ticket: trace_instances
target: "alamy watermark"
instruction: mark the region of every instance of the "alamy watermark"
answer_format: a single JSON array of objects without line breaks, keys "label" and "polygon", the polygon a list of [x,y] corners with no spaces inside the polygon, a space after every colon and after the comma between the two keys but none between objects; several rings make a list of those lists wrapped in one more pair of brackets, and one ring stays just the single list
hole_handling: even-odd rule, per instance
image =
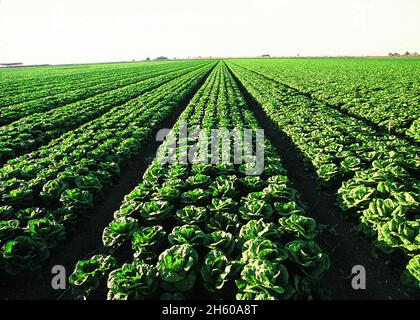
[{"label": "alamy watermark", "polygon": [[264,169],[264,144],[265,142],[263,129],[247,129],[236,127],[230,130],[225,128],[213,129],[203,129],[197,126],[192,127],[188,127],[186,121],[182,121],[175,129],[161,129],[156,136],[156,141],[165,141],[158,149],[156,157],[161,163],[208,164],[216,164],[220,163],[231,164],[247,164],[246,175],[260,175]]},{"label": "alamy watermark", "polygon": [[351,271],[352,273],[351,285],[354,290],[365,290],[366,288],[366,270],[364,266],[362,265],[354,265]]},{"label": "alamy watermark", "polygon": [[51,272],[53,276],[51,282],[51,287],[55,290],[65,290],[67,286],[67,282],[66,271],[65,267],[61,265],[54,265],[51,271]]}]

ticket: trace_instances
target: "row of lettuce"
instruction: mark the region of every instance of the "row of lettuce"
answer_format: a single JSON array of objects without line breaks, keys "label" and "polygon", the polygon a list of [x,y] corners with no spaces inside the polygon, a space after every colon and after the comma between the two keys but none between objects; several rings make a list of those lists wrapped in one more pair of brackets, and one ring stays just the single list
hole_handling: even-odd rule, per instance
[{"label": "row of lettuce", "polygon": [[3,271],[12,275],[22,272],[32,272],[40,269],[53,251],[65,238],[67,233],[80,216],[86,216],[95,204],[117,180],[122,166],[129,160],[138,155],[147,142],[154,138],[155,132],[160,129],[159,124],[178,108],[197,88],[207,76],[216,63],[212,62],[202,62],[182,72],[174,72],[167,78],[159,78],[159,86],[152,82],[149,91],[144,90],[140,96],[123,104],[117,105],[108,112],[65,134],[34,151],[13,159],[0,169],[0,264]]},{"label": "row of lettuce", "polygon": [[[118,84],[105,84],[109,90],[103,93],[97,94],[87,99],[68,104],[60,107],[56,107],[49,111],[43,112],[39,110],[35,113],[8,124],[0,127],[0,164],[4,164],[7,160],[28,152],[58,137],[62,134],[98,117],[125,103],[133,101],[147,91],[157,88],[163,84],[176,78],[197,67],[200,63],[192,62],[194,63],[163,65],[152,69],[146,72],[141,72],[132,79],[131,78],[121,81],[122,86]],[[110,86],[117,86],[112,91]]]},{"label": "row of lettuce", "polygon": [[[208,142],[210,129],[229,130],[236,128],[258,129],[258,125],[241,94],[225,64],[221,61],[183,113],[145,173],[141,182],[124,200],[119,210],[115,212],[114,219],[104,231],[102,253],[78,262],[69,280],[74,297],[78,299],[100,298],[105,291],[109,300],[152,299],[195,299],[199,298],[252,300],[291,299],[309,299],[321,296],[319,281],[329,266],[329,258],[316,242],[317,226],[315,220],[307,216],[299,201],[298,193],[290,185],[287,175],[276,152],[267,140],[262,141],[265,147],[263,173],[259,175],[248,175],[249,169],[255,168],[255,155],[242,154],[242,164],[234,164],[231,160],[233,150],[229,150],[232,137],[219,142],[219,155],[229,156],[223,161],[219,158],[212,164],[204,161],[210,150]],[[205,130],[195,136],[192,130],[187,137],[180,135],[185,123],[190,128],[200,127]],[[192,155],[187,163],[182,161],[184,154]],[[235,145],[242,143],[235,139]]]},{"label": "row of lettuce", "polygon": [[[11,98],[15,96],[28,97],[36,91],[41,91],[51,89],[61,85],[59,84],[73,80],[77,82],[97,71],[108,71],[113,72],[117,69],[121,69],[125,67],[120,64],[113,65],[110,64],[106,65],[95,65],[80,67],[82,66],[51,66],[47,68],[43,67],[21,68],[1,69],[0,88],[0,98]],[[6,101],[1,100],[3,105],[9,105]]]},{"label": "row of lettuce", "polygon": [[65,102],[65,99],[69,100],[75,97],[72,91],[78,91],[81,93],[80,89],[87,89],[90,87],[96,90],[101,87],[95,87],[102,83],[109,83],[123,79],[132,77],[137,73],[148,72],[157,67],[155,63],[140,63],[136,64],[119,64],[95,65],[82,67],[78,66],[68,67],[56,67],[1,70],[0,89],[0,109],[14,105],[18,105],[28,109],[32,102],[34,107],[40,102],[47,104]]},{"label": "row of lettuce", "polygon": [[[175,69],[173,65],[164,66],[155,66],[155,68],[135,68],[124,73],[118,72],[114,75],[109,75],[107,80],[102,73],[93,83],[86,83],[79,81],[74,89],[70,88],[64,92],[55,94],[52,92],[48,95],[44,97],[6,106],[0,108],[1,112],[0,125],[4,125],[9,124],[24,117],[30,116],[30,115],[44,112],[74,103],[81,104],[88,98],[103,94],[108,96],[114,90],[132,85],[149,78],[153,77],[157,74],[165,74],[168,70]],[[181,62],[177,68],[182,68]]]},{"label": "row of lettuce", "polygon": [[414,59],[298,59],[240,60],[238,64],[272,79],[288,85],[316,99],[333,105],[344,111],[367,120],[388,132],[398,132],[420,142],[420,97],[418,93],[420,89],[419,73],[420,59]]},{"label": "row of lettuce", "polygon": [[313,169],[320,183],[336,192],[337,200],[345,216],[352,216],[359,221],[357,229],[374,239],[375,253],[383,252],[394,255],[396,260],[403,259],[409,260],[403,282],[410,282],[419,288],[420,284],[420,198],[420,184],[417,178],[420,163],[418,147],[408,141],[389,134],[380,134],[363,121],[347,116],[329,105],[319,102],[284,85],[243,67],[235,61],[230,61],[228,65],[247,90],[260,105],[282,133],[288,137],[307,165]]}]

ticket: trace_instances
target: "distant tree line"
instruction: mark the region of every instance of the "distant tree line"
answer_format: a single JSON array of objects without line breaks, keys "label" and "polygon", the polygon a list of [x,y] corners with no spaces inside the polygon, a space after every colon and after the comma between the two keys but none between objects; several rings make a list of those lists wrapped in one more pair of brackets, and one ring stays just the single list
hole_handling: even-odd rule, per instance
[{"label": "distant tree line", "polygon": [[[169,58],[164,56],[160,56],[152,60],[155,61],[162,61],[169,60]],[[150,57],[148,57],[143,61],[152,61]]]},{"label": "distant tree line", "polygon": [[[407,51],[402,55],[406,56],[411,55],[418,55],[418,53],[416,52],[411,53],[408,51]],[[393,53],[391,52],[387,55],[390,56],[400,56],[400,54],[398,53]]]}]

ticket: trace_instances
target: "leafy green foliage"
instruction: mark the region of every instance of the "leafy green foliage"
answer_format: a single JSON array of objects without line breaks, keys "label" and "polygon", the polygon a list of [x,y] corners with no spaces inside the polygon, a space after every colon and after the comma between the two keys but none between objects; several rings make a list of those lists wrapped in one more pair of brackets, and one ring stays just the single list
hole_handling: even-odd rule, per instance
[{"label": "leafy green foliage", "polygon": [[198,254],[191,246],[183,244],[184,245],[175,245],[165,251],[159,256],[159,260],[157,266],[162,286],[165,290],[175,292],[179,291],[182,292],[190,290],[194,286],[196,279],[196,273],[195,268],[198,261]]},{"label": "leafy green foliage", "polygon": [[288,299],[293,293],[292,289],[289,283],[289,274],[287,270],[283,265],[270,262],[266,260],[255,260],[247,263],[241,272],[241,279],[235,281],[238,288],[238,292],[236,298],[239,300],[267,300]]},{"label": "leafy green foliage", "polygon": [[157,225],[155,226],[151,226],[139,228],[138,230],[133,233],[132,242],[132,246],[134,253],[134,257],[141,259],[153,259],[157,254],[159,248],[166,240],[166,233],[162,226]]},{"label": "leafy green foliage", "polygon": [[162,221],[167,219],[171,216],[173,211],[173,207],[170,203],[166,201],[162,201],[158,200],[159,201],[151,201],[144,203],[140,210],[140,214],[143,220],[147,222],[153,222]]},{"label": "leafy green foliage", "polygon": [[63,192],[60,199],[61,203],[67,208],[71,210],[79,211],[83,211],[92,208],[93,204],[93,195],[86,191],[76,188],[74,189],[68,189]]},{"label": "leafy green foliage", "polygon": [[87,299],[92,291],[98,288],[101,283],[107,276],[111,270],[115,269],[117,265],[117,261],[113,257],[109,256],[100,255],[96,255],[91,258],[87,260],[82,260],[78,262],[73,273],[69,276],[69,284],[72,290],[73,296],[77,299]]},{"label": "leafy green foliage", "polygon": [[126,218],[121,218],[115,219],[110,223],[108,227],[105,228],[103,233],[102,240],[105,247],[110,247],[116,249],[125,242],[131,239],[131,237],[138,228],[138,222],[133,218],[128,217]]},{"label": "leafy green foliage", "polygon": [[298,238],[309,240],[314,238],[316,234],[316,223],[314,219],[296,214],[293,214],[288,217],[284,217],[279,219],[279,232],[281,236],[291,234]]},{"label": "leafy green foliage", "polygon": [[107,283],[108,289],[108,300],[142,300],[151,298],[156,291],[158,287],[157,271],[155,267],[147,264],[141,261],[137,261],[130,264],[124,264],[121,268],[113,270],[109,275]]},{"label": "leafy green foliage", "polygon": [[415,255],[409,262],[406,267],[406,269],[402,275],[402,281],[405,285],[410,286],[412,286],[416,288],[420,288],[420,255]]},{"label": "leafy green foliage", "polygon": [[33,219],[28,222],[27,231],[31,238],[35,240],[45,241],[48,247],[51,248],[55,247],[58,243],[64,239],[66,234],[65,227],[61,224],[51,220],[47,218],[43,218],[41,219]]},{"label": "leafy green foliage", "polygon": [[307,277],[314,279],[321,277],[324,271],[328,270],[330,264],[328,256],[322,251],[316,243],[312,241],[295,240],[286,244],[285,248],[291,260],[299,265],[301,269]]},{"label": "leafy green foliage", "polygon": [[211,250],[206,256],[203,264],[201,270],[201,274],[203,281],[204,286],[207,290],[213,292],[222,289],[224,285],[227,281],[230,274],[232,270],[232,265],[222,251],[216,250]]},{"label": "leafy green foliage", "polygon": [[195,246],[204,244],[207,240],[207,236],[198,226],[194,225],[184,225],[182,226],[178,226],[174,227],[171,233],[168,237],[169,242],[173,245],[180,245],[185,244]]},{"label": "leafy green foliage", "polygon": [[19,220],[13,219],[11,220],[0,220],[0,245],[1,245],[6,241],[23,232],[22,227],[21,229]]},{"label": "leafy green foliage", "polygon": [[226,254],[226,255],[230,255],[234,249],[236,244],[236,242],[232,234],[228,232],[220,230],[210,233],[210,234],[207,240],[206,245],[206,246],[212,250],[219,250]]},{"label": "leafy green foliage", "polygon": [[42,265],[49,256],[50,252],[47,244],[43,241],[37,241],[25,236],[18,236],[13,240],[7,241],[2,250],[2,258],[5,271],[11,275],[15,275],[24,272],[35,272],[41,269]]},{"label": "leafy green foliage", "polygon": [[176,218],[186,224],[196,224],[204,222],[207,218],[207,211],[205,207],[198,207],[193,205],[189,205],[181,209],[176,212]]}]

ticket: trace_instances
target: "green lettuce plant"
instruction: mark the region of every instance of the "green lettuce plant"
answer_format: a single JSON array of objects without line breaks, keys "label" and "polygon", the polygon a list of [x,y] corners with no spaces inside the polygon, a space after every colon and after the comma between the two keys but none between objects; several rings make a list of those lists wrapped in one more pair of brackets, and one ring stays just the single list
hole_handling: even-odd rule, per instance
[{"label": "green lettuce plant", "polygon": [[332,163],[327,163],[329,164],[324,164],[320,166],[318,170],[316,171],[317,175],[323,182],[328,183],[334,183],[334,181],[339,173],[338,169],[336,165]]},{"label": "green lettuce plant", "polygon": [[247,176],[238,180],[240,181],[240,182],[245,189],[251,192],[261,191],[267,184],[267,182],[260,178],[262,177],[258,176]]},{"label": "green lettuce plant", "polygon": [[194,175],[189,177],[186,181],[188,185],[191,189],[202,188],[204,188],[208,186],[211,182],[211,177],[207,175],[199,173],[199,174]]},{"label": "green lettuce plant", "polygon": [[159,163],[153,163],[146,171],[143,176],[143,180],[154,185],[159,184],[162,180],[166,172],[167,174],[168,169]]},{"label": "green lettuce plant", "polygon": [[257,220],[251,220],[246,224],[241,227],[239,234],[239,241],[243,243],[248,240],[258,238],[264,238],[269,239],[274,241],[280,238],[278,231],[274,223],[270,222],[266,222],[262,219]]},{"label": "green lettuce plant", "polygon": [[220,231],[215,231],[209,234],[208,240],[206,244],[206,246],[212,250],[218,250],[222,251],[225,255],[230,255],[233,251],[235,247],[236,243],[235,239],[231,233],[225,231],[219,230]]},{"label": "green lettuce plant", "polygon": [[263,193],[267,195],[272,201],[279,202],[286,202],[295,201],[296,199],[296,191],[293,189],[289,188],[284,185],[280,185],[270,184],[270,185],[263,189]]},{"label": "green lettuce plant", "polygon": [[59,200],[61,195],[65,190],[69,188],[69,186],[67,182],[66,182],[62,179],[56,179],[48,181],[42,188],[42,192],[41,190],[40,195],[44,200],[50,201]]},{"label": "green lettuce plant", "polygon": [[185,244],[193,246],[203,245],[207,240],[208,236],[196,225],[183,225],[181,226],[175,226],[170,234],[169,233],[168,239],[171,245],[180,245]]},{"label": "green lettuce plant", "polygon": [[379,225],[385,223],[394,217],[404,217],[406,213],[407,209],[391,199],[374,199],[369,203],[369,207],[362,212],[361,222],[369,226],[375,230],[377,229]]},{"label": "green lettuce plant", "polygon": [[40,270],[43,264],[48,258],[50,253],[47,244],[43,241],[38,241],[26,236],[19,236],[12,240],[6,242],[2,251],[2,258],[5,271],[11,275],[15,275],[24,272],[35,272]]},{"label": "green lettuce plant", "polygon": [[214,198],[220,198],[224,197],[233,198],[238,194],[238,191],[236,185],[236,177],[234,176],[218,176],[208,187],[209,191]]},{"label": "green lettuce plant", "polygon": [[212,198],[211,203],[208,207],[209,210],[211,214],[215,214],[224,212],[227,213],[235,213],[238,209],[238,203],[234,200],[230,198]]},{"label": "green lettuce plant", "polygon": [[82,176],[77,177],[75,180],[76,187],[82,190],[85,190],[91,192],[97,192],[102,190],[103,186],[99,179],[92,173],[89,173],[89,174]]},{"label": "green lettuce plant", "polygon": [[141,211],[144,204],[144,203],[139,201],[133,200],[129,200],[131,201],[124,201],[120,208],[114,214],[114,218],[118,218],[131,217],[138,218],[140,215],[140,211]]},{"label": "green lettuce plant", "polygon": [[305,211],[294,201],[290,201],[292,202],[275,202],[273,205],[274,215],[287,216],[291,216],[292,214],[303,215]]},{"label": "green lettuce plant", "polygon": [[134,252],[134,257],[138,259],[142,259],[146,260],[153,259],[158,255],[158,251],[161,246],[166,243],[166,233],[162,226],[155,225],[155,226],[142,227],[133,233],[132,240],[132,248]]},{"label": "green lettuce plant", "polygon": [[363,185],[360,185],[353,187],[348,188],[347,186],[343,185],[338,192],[342,199],[340,206],[343,210],[347,210],[352,208],[356,208],[369,202],[372,198],[375,192],[375,189],[371,187],[367,187]]},{"label": "green lettuce plant", "polygon": [[17,208],[22,207],[30,206],[32,205],[34,200],[33,195],[33,190],[30,188],[23,185],[16,189],[11,190],[3,195],[3,201],[6,205],[10,205]]},{"label": "green lettuce plant", "polygon": [[184,245],[175,245],[161,253],[159,257],[157,266],[162,288],[167,291],[172,292],[183,292],[191,290],[195,283],[196,279],[196,272],[195,268],[197,267],[198,259],[198,254],[191,246],[183,244]]},{"label": "green lettuce plant", "polygon": [[313,239],[316,235],[316,223],[314,219],[296,214],[292,214],[291,216],[287,217],[283,217],[279,219],[279,227],[278,229],[281,236],[291,235],[298,238],[302,239],[309,240]]},{"label": "green lettuce plant", "polygon": [[47,218],[43,218],[41,219],[35,219],[29,220],[26,230],[27,233],[32,239],[37,240],[45,241],[46,245],[50,248],[54,248],[61,241],[65,239],[66,234],[65,227],[61,224],[55,221],[51,220]]},{"label": "green lettuce plant", "polygon": [[180,197],[180,191],[169,186],[165,186],[167,187],[162,187],[157,190],[152,196],[154,199],[163,201],[174,202]]},{"label": "green lettuce plant", "polygon": [[184,192],[181,196],[181,203],[185,205],[201,205],[206,203],[210,195],[208,191],[200,188],[197,188],[190,191]]},{"label": "green lettuce plant", "polygon": [[233,233],[237,233],[236,232],[240,226],[239,216],[235,213],[220,212],[216,212],[209,218],[206,224],[206,228],[209,232],[221,230]]},{"label": "green lettuce plant", "polygon": [[248,263],[249,261],[262,259],[277,263],[281,262],[287,259],[288,255],[286,251],[282,248],[280,244],[264,238],[254,238],[256,239],[247,240],[244,244],[242,250],[242,260],[244,264]]},{"label": "green lettuce plant", "polygon": [[402,217],[394,217],[382,226],[378,228],[378,241],[375,246],[379,248],[383,251],[386,252],[394,251],[391,249],[400,248],[404,251],[409,252],[418,252],[420,249],[420,221],[418,220],[411,221],[406,219]]},{"label": "green lettuce plant", "polygon": [[109,290],[107,296],[108,300],[143,300],[152,298],[158,287],[158,282],[157,269],[153,266],[140,261],[135,261],[130,264],[124,264],[121,268],[113,270],[109,275],[107,283],[107,286]]},{"label": "green lettuce plant", "polygon": [[204,262],[201,269],[201,275],[205,289],[211,292],[214,292],[223,288],[225,284],[228,280],[232,270],[232,265],[228,259],[222,251],[216,250],[211,250],[204,259]]},{"label": "green lettuce plant", "polygon": [[289,282],[289,274],[286,268],[281,264],[271,262],[267,260],[251,260],[243,268],[240,275],[240,279],[235,281],[238,291],[235,299],[242,300],[285,300],[290,298],[294,292],[292,287]]},{"label": "green lettuce plant", "polygon": [[420,254],[417,254],[410,260],[406,267],[406,268],[401,277],[401,280],[404,285],[413,287],[419,289],[420,289]]},{"label": "green lettuce plant", "polygon": [[340,166],[344,173],[347,174],[356,171],[360,170],[361,166],[362,166],[362,162],[360,159],[360,158],[354,156],[350,156],[341,161]]},{"label": "green lettuce plant", "polygon": [[257,219],[261,218],[266,219],[270,218],[273,212],[271,205],[263,200],[258,200],[260,201],[248,202],[246,203],[241,207],[239,209],[241,216],[244,220],[248,220]]},{"label": "green lettuce plant", "polygon": [[23,231],[20,225],[20,224],[19,220],[13,219],[11,220],[0,220],[0,246],[5,242],[22,233]]},{"label": "green lettuce plant", "polygon": [[30,220],[43,218],[47,215],[47,211],[45,209],[41,208],[37,208],[33,207],[34,208],[27,208],[18,210],[14,212],[14,217],[18,220],[23,224],[27,224]]},{"label": "green lettuce plant", "polygon": [[138,228],[138,223],[136,219],[129,217],[119,218],[115,219],[104,229],[102,237],[102,241],[105,247],[116,249],[122,245],[126,241],[130,240],[133,234]]},{"label": "green lettuce plant", "polygon": [[274,175],[269,177],[267,181],[269,185],[281,185],[285,186],[289,183],[289,179],[287,175]]},{"label": "green lettuce plant", "polygon": [[169,179],[186,179],[189,175],[189,166],[184,164],[178,163],[177,163],[170,166],[169,169],[166,174]]},{"label": "green lettuce plant", "polygon": [[327,254],[324,253],[317,244],[313,241],[294,240],[286,244],[285,248],[291,261],[295,262],[306,276],[312,279],[319,279],[323,274],[330,266],[330,262]]},{"label": "green lettuce plant", "polygon": [[151,201],[144,203],[140,210],[140,215],[144,221],[149,222],[160,222],[165,220],[171,217],[173,213],[174,206],[167,201],[162,201],[159,200],[155,201]]},{"label": "green lettuce plant", "polygon": [[140,202],[148,200],[151,194],[152,190],[153,190],[151,186],[146,183],[142,183],[138,185],[137,185],[132,192],[130,192],[126,197],[125,195],[124,201],[127,202],[131,201]]},{"label": "green lettuce plant", "polygon": [[79,211],[83,211],[89,209],[93,207],[93,198],[92,194],[87,191],[76,188],[74,189],[66,189],[61,195],[60,200],[63,205],[71,210]]},{"label": "green lettuce plant", "polygon": [[69,284],[74,298],[80,300],[84,300],[88,298],[92,291],[96,290],[111,271],[117,267],[117,260],[111,256],[100,255],[96,255],[88,259],[79,261],[76,265],[74,272],[69,276]]},{"label": "green lettuce plant", "polygon": [[176,212],[176,218],[180,221],[186,224],[198,224],[204,222],[207,218],[208,217],[206,208],[204,207],[200,207],[192,205],[189,205],[181,209]]}]

